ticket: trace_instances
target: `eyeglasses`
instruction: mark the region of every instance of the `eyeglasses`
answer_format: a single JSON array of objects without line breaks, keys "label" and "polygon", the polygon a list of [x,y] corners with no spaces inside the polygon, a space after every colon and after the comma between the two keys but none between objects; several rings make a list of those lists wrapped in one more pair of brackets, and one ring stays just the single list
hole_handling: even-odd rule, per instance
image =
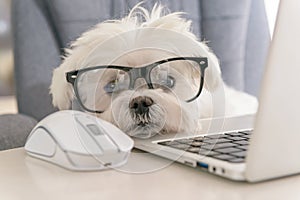
[{"label": "eyeglasses", "polygon": [[[110,104],[111,103],[112,95],[121,93],[126,90],[131,90],[143,88],[154,89],[160,89],[164,92],[174,95],[181,100],[188,102],[190,102],[198,98],[203,88],[205,70],[208,66],[208,61],[206,57],[176,57],[155,62],[146,66],[136,68],[112,65],[91,67],[73,71],[67,72],[66,75],[67,82],[72,83],[76,96],[81,107],[90,112],[97,113],[103,113]],[[136,82],[140,79],[144,79],[145,83],[141,85]]]}]

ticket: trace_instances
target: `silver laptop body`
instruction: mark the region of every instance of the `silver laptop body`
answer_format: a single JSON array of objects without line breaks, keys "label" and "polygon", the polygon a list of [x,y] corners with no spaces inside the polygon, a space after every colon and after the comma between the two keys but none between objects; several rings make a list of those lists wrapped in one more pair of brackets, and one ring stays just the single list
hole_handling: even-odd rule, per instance
[{"label": "silver laptop body", "polygon": [[[300,173],[300,106],[298,105],[300,101],[300,56],[299,52],[300,40],[300,0],[285,0],[280,2],[277,20],[273,38],[265,68],[265,72],[262,84],[259,98],[260,106],[256,117],[252,116],[235,117],[223,119],[206,119],[202,120],[202,132],[207,134],[195,136],[188,136],[183,134],[158,136],[145,140],[135,139],[135,147],[153,154],[197,168],[202,169],[208,172],[228,178],[233,180],[255,182],[290,175]],[[218,138],[220,134],[227,136],[242,137],[249,138],[244,162],[231,162],[209,156],[198,154],[164,145],[175,139],[186,139],[183,141],[189,141],[188,139],[207,136],[213,138]],[[247,132],[254,127],[254,131],[251,135]],[[237,161],[240,159],[232,159],[232,161]]]}]

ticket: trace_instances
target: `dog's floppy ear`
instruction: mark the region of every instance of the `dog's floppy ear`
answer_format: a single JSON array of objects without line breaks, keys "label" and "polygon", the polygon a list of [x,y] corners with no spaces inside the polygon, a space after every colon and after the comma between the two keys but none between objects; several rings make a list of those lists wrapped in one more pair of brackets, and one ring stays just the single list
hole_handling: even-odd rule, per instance
[{"label": "dog's floppy ear", "polygon": [[61,110],[70,109],[71,105],[71,102],[74,97],[72,86],[72,85],[67,82],[66,80],[64,68],[60,66],[53,71],[53,74],[52,83],[50,87],[50,94],[52,94],[52,101],[53,105]]},{"label": "dog's floppy ear", "polygon": [[[205,42],[199,42],[199,45],[201,49],[201,51],[200,55],[208,58],[208,66],[205,71],[205,84],[204,86],[207,90],[212,91],[214,90],[222,84],[223,82],[221,75],[221,71],[220,67],[219,62],[216,56],[209,48],[206,44]],[[203,51],[204,49],[204,53]]]}]

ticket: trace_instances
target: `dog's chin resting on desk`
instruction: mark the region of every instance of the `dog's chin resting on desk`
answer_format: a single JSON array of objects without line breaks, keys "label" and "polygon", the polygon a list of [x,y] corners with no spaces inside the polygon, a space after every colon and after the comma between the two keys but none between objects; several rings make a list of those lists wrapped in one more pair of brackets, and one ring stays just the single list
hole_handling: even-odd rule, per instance
[{"label": "dog's chin resting on desk", "polygon": [[[72,101],[76,98],[86,110],[94,112],[98,117],[114,124],[130,136],[147,138],[156,134],[184,132],[192,133],[200,129],[196,122],[201,118],[231,116],[255,113],[257,109],[257,102],[256,98],[228,87],[222,80],[220,67],[217,59],[204,42],[199,42],[195,35],[191,32],[191,22],[183,17],[183,13],[167,13],[165,8],[160,5],[155,5],[153,9],[149,11],[137,4],[125,18],[118,20],[109,20],[97,25],[72,43],[70,49],[66,49],[66,53],[63,63],[54,70],[50,92],[53,98],[53,104],[60,109],[71,109]],[[75,77],[73,85],[66,80],[66,73],[75,70],[79,70]],[[207,66],[203,72],[199,63],[192,58],[207,58]],[[204,79],[201,94],[201,79],[204,75]],[[183,57],[191,58],[191,60],[185,59]],[[106,68],[102,66],[110,66]]]}]

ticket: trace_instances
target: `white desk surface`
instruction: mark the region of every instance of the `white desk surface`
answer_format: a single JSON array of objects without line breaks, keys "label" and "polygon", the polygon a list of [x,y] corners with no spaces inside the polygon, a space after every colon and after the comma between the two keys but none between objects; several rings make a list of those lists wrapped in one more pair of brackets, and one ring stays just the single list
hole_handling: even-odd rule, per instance
[{"label": "white desk surface", "polygon": [[[23,148],[0,152],[0,200],[39,199],[47,200],[50,199],[83,200],[98,199],[168,199],[199,199],[204,200],[208,199],[237,200],[241,199],[246,200],[251,199],[260,200],[265,200],[300,199],[300,176],[294,176],[261,183],[252,184],[241,182],[235,182],[215,176],[205,172],[176,163],[171,164],[163,169],[150,173],[138,174],[126,173],[113,170],[94,172],[75,172],[69,171],[48,163],[27,156]],[[134,153],[128,163],[140,162],[141,165],[153,162],[165,162],[166,160],[152,155],[140,153]]]}]

